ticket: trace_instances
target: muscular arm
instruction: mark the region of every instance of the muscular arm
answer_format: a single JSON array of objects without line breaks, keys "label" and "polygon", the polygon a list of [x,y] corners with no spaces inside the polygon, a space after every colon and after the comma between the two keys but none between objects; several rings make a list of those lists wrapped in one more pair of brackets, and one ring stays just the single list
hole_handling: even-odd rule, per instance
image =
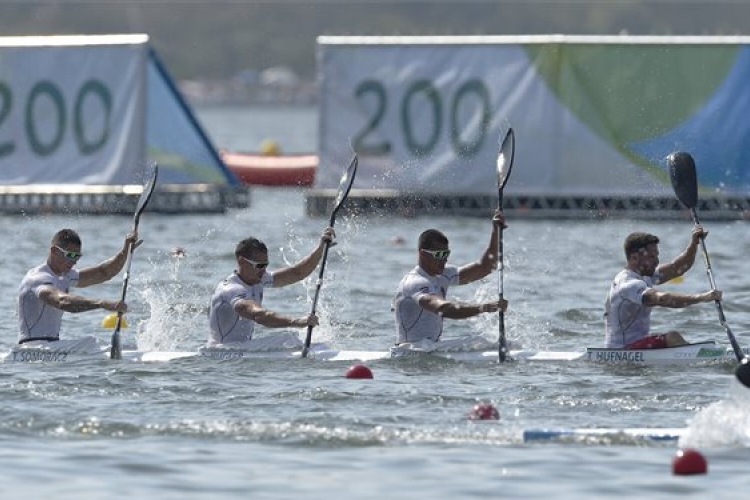
[{"label": "muscular arm", "polygon": [[642,301],[644,305],[649,307],[656,306],[671,308],[683,308],[692,305],[704,302],[710,302],[716,300],[721,300],[721,291],[711,291],[698,294],[682,294],[667,292],[661,292],[654,289],[650,289],[643,293]]},{"label": "muscular arm", "polygon": [[126,238],[122,248],[117,254],[95,266],[82,269],[79,272],[79,280],[77,284],[78,287],[84,287],[105,282],[111,279],[119,273],[127,261],[127,257],[131,243],[137,247],[139,245],[137,233],[131,231]]},{"label": "muscular arm", "polygon": [[691,241],[687,247],[683,252],[670,262],[659,266],[658,271],[661,277],[661,282],[663,283],[682,275],[690,269],[693,265],[695,260],[698,247],[700,243],[700,238],[705,237],[706,233],[700,226],[696,226],[691,235]]},{"label": "muscular arm", "polygon": [[92,299],[76,295],[65,293],[53,287],[45,287],[39,292],[39,297],[42,301],[51,306],[66,312],[77,313],[98,309],[103,309],[113,311],[118,311],[125,312],[126,308],[124,305],[120,308],[119,302],[99,299]]},{"label": "muscular arm", "polygon": [[[441,315],[445,318],[454,319],[462,319],[472,317],[482,313],[497,312],[500,308],[498,301],[493,301],[476,304],[461,303],[447,300],[435,295],[425,295],[419,299],[420,306],[427,310]],[[502,309],[507,310],[507,301],[503,300]]]},{"label": "muscular arm", "polygon": [[497,245],[500,228],[505,226],[505,220],[502,212],[496,211],[494,216],[491,234],[489,242],[485,250],[478,261],[472,262],[463,266],[459,270],[459,284],[467,284],[481,279],[487,276],[496,267],[498,259],[497,252]]},{"label": "muscular arm", "polygon": [[333,228],[327,228],[324,232],[316,248],[308,255],[292,266],[273,271],[274,279],[274,286],[285,286],[299,281],[305,278],[314,270],[321,258],[323,253],[326,241],[332,242],[334,235]]},{"label": "muscular arm", "polygon": [[254,301],[249,299],[245,299],[237,302],[233,309],[241,316],[250,319],[261,325],[272,328],[285,327],[304,327],[310,324],[317,325],[316,316],[307,316],[300,318],[293,318],[280,315],[270,310],[264,308]]}]

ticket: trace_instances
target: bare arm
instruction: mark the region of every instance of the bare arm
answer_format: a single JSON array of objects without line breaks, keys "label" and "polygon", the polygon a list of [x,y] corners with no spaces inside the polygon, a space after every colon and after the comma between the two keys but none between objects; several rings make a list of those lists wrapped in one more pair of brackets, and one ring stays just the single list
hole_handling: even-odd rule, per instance
[{"label": "bare arm", "polygon": [[84,268],[79,271],[79,280],[77,284],[78,287],[84,287],[105,282],[111,279],[119,273],[127,261],[127,257],[131,244],[137,247],[142,242],[139,242],[137,232],[130,232],[126,238],[123,247],[117,254],[95,266]]},{"label": "bare arm", "polygon": [[472,262],[463,266],[459,270],[459,284],[467,284],[481,279],[489,275],[496,266],[498,261],[497,250],[498,235],[501,227],[506,228],[504,214],[500,211],[496,210],[492,220],[493,224],[490,239],[487,247],[478,261]]},{"label": "bare arm", "polygon": [[507,310],[508,302],[503,299],[502,303],[498,300],[475,304],[465,303],[447,300],[435,295],[425,295],[419,300],[419,304],[425,309],[434,313],[441,314],[444,318],[455,319],[462,319],[475,316],[484,313],[496,312],[502,308],[503,311]]},{"label": "bare arm", "polygon": [[685,250],[673,260],[670,262],[659,266],[658,271],[661,277],[661,283],[666,282],[676,277],[681,276],[693,266],[695,260],[698,247],[702,238],[708,234],[701,226],[695,226],[691,235],[691,241]]},{"label": "bare arm", "polygon": [[650,289],[643,293],[642,301],[644,305],[649,307],[656,306],[671,308],[683,308],[692,305],[704,302],[710,302],[716,300],[721,300],[722,292],[717,290],[710,291],[698,294],[683,294],[668,292],[661,292],[654,289]]},{"label": "bare arm", "polygon": [[311,315],[295,318],[280,315],[268,309],[264,308],[256,302],[249,299],[245,299],[237,302],[233,309],[241,316],[250,319],[264,326],[272,328],[285,327],[301,327],[314,326],[318,325],[318,319],[316,315]]},{"label": "bare arm", "polygon": [[300,281],[309,275],[315,268],[321,259],[324,249],[326,241],[332,242],[335,236],[333,229],[329,227],[324,232],[316,248],[308,255],[292,266],[273,271],[274,279],[274,286],[285,286]]},{"label": "bare arm", "polygon": [[66,312],[77,313],[98,309],[102,309],[123,313],[127,311],[127,306],[124,302],[99,299],[93,299],[81,296],[65,293],[53,287],[45,287],[39,292],[39,297],[42,301],[51,306]]}]

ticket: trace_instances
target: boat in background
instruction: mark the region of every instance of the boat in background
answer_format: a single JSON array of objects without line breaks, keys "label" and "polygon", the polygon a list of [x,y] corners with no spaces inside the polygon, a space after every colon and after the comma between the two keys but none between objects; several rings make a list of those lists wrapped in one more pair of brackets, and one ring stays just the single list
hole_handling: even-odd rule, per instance
[{"label": "boat in background", "polygon": [[569,429],[529,429],[523,431],[522,438],[524,443],[556,442],[581,443],[601,442],[611,444],[654,442],[663,442],[672,443],[680,439],[687,432],[687,428],[571,428]]},{"label": "boat in background", "polygon": [[314,182],[319,157],[315,154],[276,154],[272,155],[259,153],[233,152],[224,151],[220,153],[225,164],[238,178],[242,182],[247,185],[282,186],[292,186],[311,187]]}]

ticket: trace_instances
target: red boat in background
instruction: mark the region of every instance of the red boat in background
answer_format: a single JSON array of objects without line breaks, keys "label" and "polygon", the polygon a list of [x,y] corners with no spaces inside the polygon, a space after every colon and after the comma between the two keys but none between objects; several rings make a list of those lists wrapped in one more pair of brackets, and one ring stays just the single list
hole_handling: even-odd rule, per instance
[{"label": "red boat in background", "polygon": [[244,184],[251,185],[280,186],[294,186],[311,187],[314,182],[316,169],[318,164],[318,156],[314,154],[290,154],[272,155],[253,153],[221,152],[221,157],[227,166]]}]

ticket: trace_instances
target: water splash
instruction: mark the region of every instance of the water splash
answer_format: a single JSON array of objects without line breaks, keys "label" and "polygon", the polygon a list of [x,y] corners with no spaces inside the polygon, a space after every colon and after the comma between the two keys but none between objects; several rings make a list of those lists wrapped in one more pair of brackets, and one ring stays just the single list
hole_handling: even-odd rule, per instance
[{"label": "water splash", "polygon": [[203,332],[207,337],[207,291],[195,286],[182,286],[186,281],[182,275],[189,261],[183,256],[172,256],[168,259],[158,258],[150,260],[151,270],[141,292],[141,297],[151,310],[146,319],[138,323],[137,341],[139,350],[160,351],[185,350],[185,345],[200,342],[206,338],[197,339],[198,332]]},{"label": "water splash", "polygon": [[680,438],[679,445],[683,447],[750,447],[750,390],[732,377],[730,390],[727,398],[711,404],[690,421],[687,432]]}]

